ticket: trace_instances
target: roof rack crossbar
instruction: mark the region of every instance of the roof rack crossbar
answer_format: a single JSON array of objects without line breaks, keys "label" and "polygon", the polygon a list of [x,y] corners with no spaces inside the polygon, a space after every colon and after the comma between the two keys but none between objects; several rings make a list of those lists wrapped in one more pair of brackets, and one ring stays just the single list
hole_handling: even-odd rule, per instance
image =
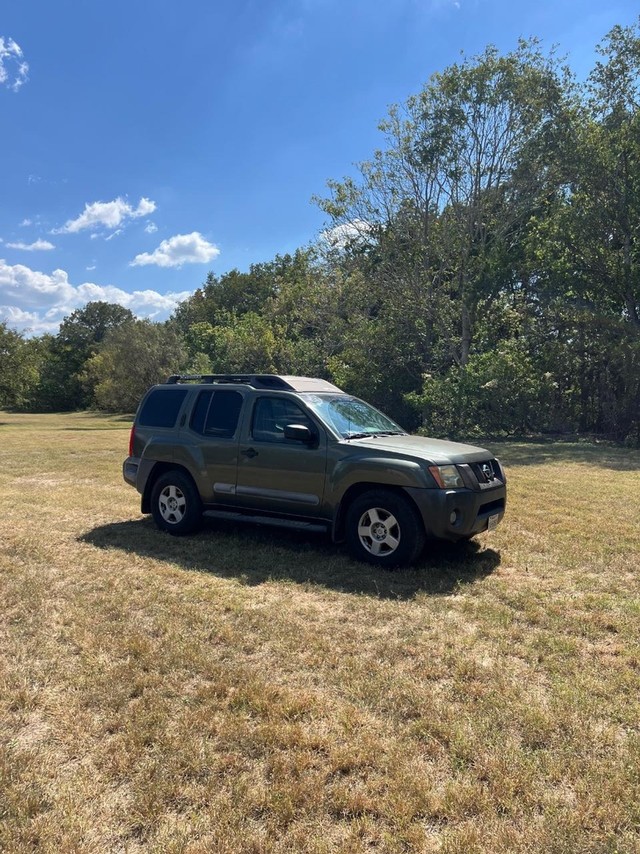
[{"label": "roof rack crossbar", "polygon": [[286,389],[293,390],[293,386],[280,376],[272,374],[187,374],[183,375],[177,374],[167,377],[166,384],[174,384],[188,382],[231,384],[246,384],[258,388]]}]

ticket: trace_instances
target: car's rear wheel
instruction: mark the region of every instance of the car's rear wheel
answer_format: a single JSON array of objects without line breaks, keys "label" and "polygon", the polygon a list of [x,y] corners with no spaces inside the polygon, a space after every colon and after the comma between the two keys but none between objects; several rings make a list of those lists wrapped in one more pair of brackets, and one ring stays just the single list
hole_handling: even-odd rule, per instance
[{"label": "car's rear wheel", "polygon": [[195,486],[189,476],[178,470],[172,470],[159,476],[152,489],[151,502],[152,515],[157,526],[161,529],[175,535],[187,534],[196,530],[202,522],[202,502]]},{"label": "car's rear wheel", "polygon": [[416,510],[409,499],[394,491],[381,489],[368,491],[354,500],[347,511],[346,520],[346,538],[349,549],[354,558],[379,566],[392,567],[411,564],[417,559],[424,547],[425,535],[424,528]]}]

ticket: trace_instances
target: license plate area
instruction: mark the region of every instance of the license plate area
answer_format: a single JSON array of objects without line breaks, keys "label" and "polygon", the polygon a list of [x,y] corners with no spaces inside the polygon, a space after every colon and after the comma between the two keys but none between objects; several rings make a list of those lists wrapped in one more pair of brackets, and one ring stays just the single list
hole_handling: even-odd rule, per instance
[{"label": "license plate area", "polygon": [[493,514],[488,517],[487,530],[489,532],[493,531],[497,528],[500,517],[500,514]]}]

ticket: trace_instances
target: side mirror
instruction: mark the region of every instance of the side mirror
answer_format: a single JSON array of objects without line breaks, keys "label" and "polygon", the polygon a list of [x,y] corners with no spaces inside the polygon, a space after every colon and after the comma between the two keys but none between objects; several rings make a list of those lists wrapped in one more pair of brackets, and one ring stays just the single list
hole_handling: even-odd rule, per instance
[{"label": "side mirror", "polygon": [[315,442],[316,438],[308,426],[299,424],[289,424],[284,427],[284,438],[288,440],[298,441],[304,444],[312,444]]}]

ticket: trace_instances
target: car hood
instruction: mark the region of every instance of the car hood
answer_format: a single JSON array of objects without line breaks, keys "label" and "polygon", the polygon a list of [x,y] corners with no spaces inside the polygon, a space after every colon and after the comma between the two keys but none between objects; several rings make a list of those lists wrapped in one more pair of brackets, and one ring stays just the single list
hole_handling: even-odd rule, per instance
[{"label": "car hood", "polygon": [[401,453],[405,455],[417,457],[437,465],[452,463],[471,463],[490,459],[493,455],[485,449],[467,444],[413,435],[393,435],[349,440],[349,445]]}]

